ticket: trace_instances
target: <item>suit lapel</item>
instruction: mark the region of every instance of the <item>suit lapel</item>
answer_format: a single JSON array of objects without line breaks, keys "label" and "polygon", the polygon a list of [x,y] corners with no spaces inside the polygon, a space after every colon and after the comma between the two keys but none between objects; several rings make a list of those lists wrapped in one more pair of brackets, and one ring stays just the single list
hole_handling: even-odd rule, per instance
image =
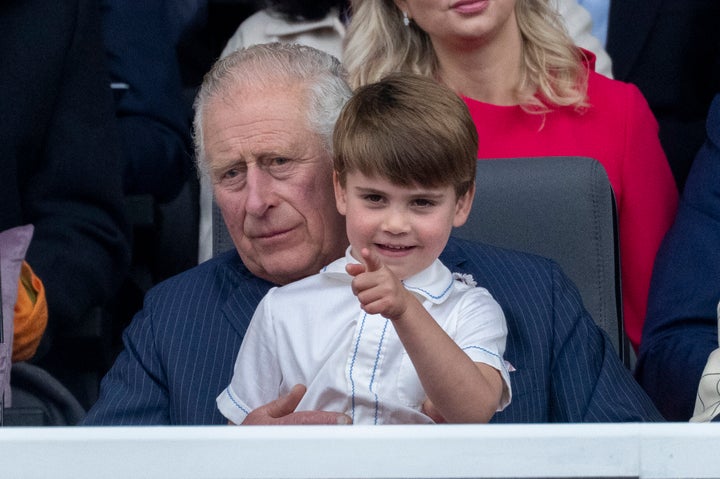
[{"label": "suit lapel", "polygon": [[222,315],[226,321],[228,321],[241,338],[245,333],[256,308],[259,302],[273,285],[266,281],[258,278],[252,275],[242,266],[239,272],[242,278],[238,285],[229,294],[226,301],[221,307]]},{"label": "suit lapel", "polygon": [[662,4],[666,0],[612,0],[611,3],[607,44],[606,48],[612,59],[614,77],[620,80],[626,80],[644,47]]}]

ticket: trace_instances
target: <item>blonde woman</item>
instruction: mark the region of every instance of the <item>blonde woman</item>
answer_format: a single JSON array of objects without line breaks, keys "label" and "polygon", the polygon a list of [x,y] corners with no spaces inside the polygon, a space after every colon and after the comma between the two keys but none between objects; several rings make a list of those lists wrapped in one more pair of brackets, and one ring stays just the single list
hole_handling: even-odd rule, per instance
[{"label": "blonde woman", "polygon": [[480,159],[489,158],[541,156],[588,156],[596,159],[605,167],[615,192],[619,213],[623,306],[626,331],[634,347],[639,346],[653,261],[661,240],[673,220],[677,204],[677,190],[665,155],[659,142],[657,123],[637,87],[604,77],[594,71],[594,54],[574,46],[553,1],[546,0],[353,0],[353,18],[348,30],[343,58],[353,87],[376,81],[392,71],[410,71],[430,76],[447,85],[465,100],[478,130]]}]

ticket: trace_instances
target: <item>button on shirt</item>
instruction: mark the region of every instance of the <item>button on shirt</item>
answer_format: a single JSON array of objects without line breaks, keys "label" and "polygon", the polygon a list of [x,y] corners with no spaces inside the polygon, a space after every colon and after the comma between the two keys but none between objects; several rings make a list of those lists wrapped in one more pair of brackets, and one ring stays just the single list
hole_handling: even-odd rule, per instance
[{"label": "button on shirt", "polygon": [[[217,403],[221,412],[234,423],[240,424],[250,411],[288,393],[296,383],[307,385],[307,391],[296,410],[320,410],[342,412],[350,416],[355,424],[432,423],[431,419],[420,411],[426,396],[416,372],[395,331],[391,321],[379,315],[369,315],[362,310],[351,289],[352,277],[345,272],[347,262],[358,263],[347,250],[346,256],[330,264],[318,274],[288,285],[271,289],[258,306],[238,354],[231,384],[218,396]],[[486,289],[475,286],[470,277],[452,273],[437,259],[430,267],[403,282],[406,288],[413,292],[439,324],[473,361],[485,363],[500,371],[504,382],[504,392],[499,411],[509,404],[511,395],[508,366],[503,359],[507,330],[502,310]]]}]

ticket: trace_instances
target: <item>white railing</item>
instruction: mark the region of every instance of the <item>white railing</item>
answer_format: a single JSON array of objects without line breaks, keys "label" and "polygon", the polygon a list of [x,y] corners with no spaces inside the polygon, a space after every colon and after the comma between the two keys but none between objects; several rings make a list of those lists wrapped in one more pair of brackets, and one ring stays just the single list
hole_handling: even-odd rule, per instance
[{"label": "white railing", "polygon": [[417,478],[548,477],[640,477],[645,478],[720,477],[720,424],[621,424],[397,426],[187,427],[0,428],[0,478],[80,479],[85,478],[170,478],[174,479],[233,478]]}]

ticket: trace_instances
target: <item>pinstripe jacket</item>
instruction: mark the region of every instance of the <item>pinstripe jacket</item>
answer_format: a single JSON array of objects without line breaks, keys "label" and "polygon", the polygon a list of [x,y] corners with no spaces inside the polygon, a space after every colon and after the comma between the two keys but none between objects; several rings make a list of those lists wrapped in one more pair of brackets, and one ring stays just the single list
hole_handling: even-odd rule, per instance
[{"label": "pinstripe jacket", "polygon": [[[440,259],[453,271],[473,274],[478,284],[487,288],[504,309],[509,330],[505,357],[517,370],[511,374],[513,400],[509,407],[495,416],[492,422],[610,422],[663,420],[652,403],[620,361],[609,340],[594,323],[584,309],[576,289],[553,262],[543,258],[452,238]],[[234,251],[222,255],[162,283],[148,293],[144,305],[124,334],[125,347],[102,383],[99,399],[83,423],[96,425],[223,424],[227,422],[216,408],[215,399],[231,380],[235,358],[255,306],[272,285],[249,274]]]}]

